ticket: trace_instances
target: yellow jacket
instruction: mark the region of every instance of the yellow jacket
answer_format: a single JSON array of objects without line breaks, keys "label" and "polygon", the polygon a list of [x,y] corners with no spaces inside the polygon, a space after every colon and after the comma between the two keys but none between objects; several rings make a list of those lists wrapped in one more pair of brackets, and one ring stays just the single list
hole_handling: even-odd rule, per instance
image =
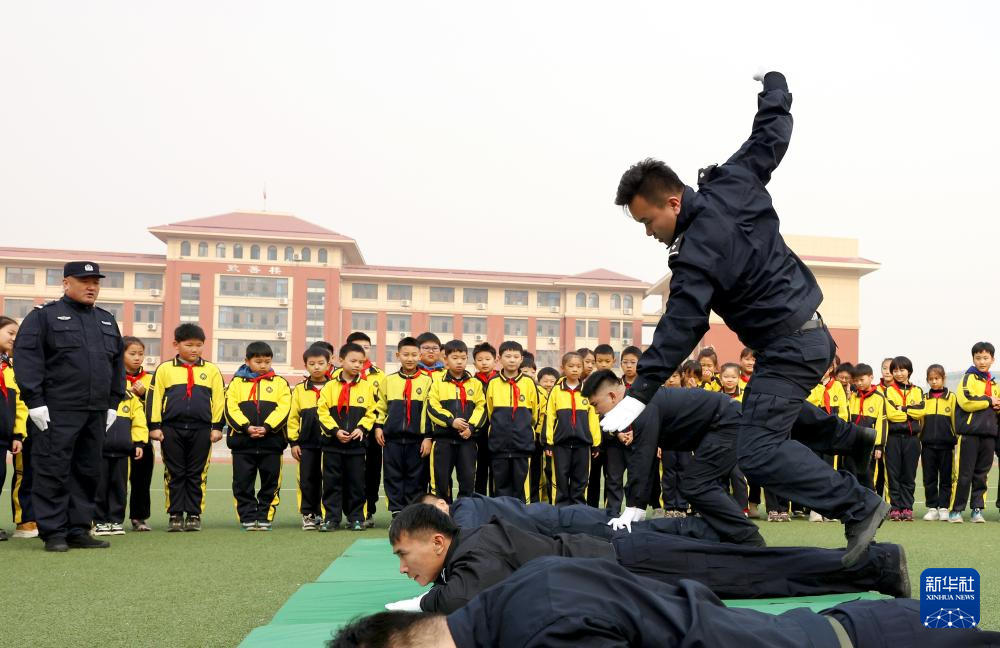
[{"label": "yellow jacket", "polygon": [[957,402],[962,412],[956,419],[956,430],[959,435],[966,435],[996,437],[998,432],[997,412],[993,410],[989,397],[1000,397],[1000,386],[995,379],[988,381],[978,374],[969,371],[963,377],[960,385],[956,391]]},{"label": "yellow jacket", "polygon": [[318,384],[307,378],[291,389],[290,404],[286,434],[290,445],[311,449],[320,449],[322,436],[317,412],[319,396],[325,383]]},{"label": "yellow jacket", "polygon": [[126,391],[126,397],[120,402],[116,411],[117,417],[105,434],[105,440],[102,450],[102,455],[106,457],[116,457],[133,456],[135,447],[148,443],[149,439],[146,417],[142,400],[130,391]]},{"label": "yellow jacket", "polygon": [[[226,418],[230,429],[227,438],[227,446],[235,453],[260,453],[265,454],[280,453],[286,445],[285,430],[291,406],[291,393],[287,381],[272,371],[259,377],[250,378],[237,374],[229,384],[226,394]],[[248,433],[249,426],[262,427],[267,431],[263,438],[251,438]]]},{"label": "yellow jacket", "polygon": [[860,426],[874,429],[877,433],[876,446],[881,447],[885,445],[887,438],[887,430],[885,414],[885,398],[874,385],[867,393],[857,392],[852,395],[849,402],[850,421]]},{"label": "yellow jacket", "polygon": [[571,389],[566,384],[566,377],[561,377],[548,395],[545,419],[545,435],[544,442],[546,446],[562,445],[571,446],[585,445],[595,448],[601,446],[601,430],[597,413],[587,399],[580,394],[581,383]]},{"label": "yellow jacket", "polygon": [[520,373],[513,378],[507,378],[501,373],[492,378],[487,386],[486,405],[490,423],[489,448],[496,457],[530,455],[534,450],[534,429],[538,419],[538,394],[536,384],[530,377]]},{"label": "yellow jacket", "polygon": [[848,397],[842,384],[833,377],[826,383],[820,383],[813,388],[806,400],[827,412],[844,420],[849,420],[848,403]]},{"label": "yellow jacket", "polygon": [[[426,404],[424,431],[425,435],[432,436],[435,440],[470,441],[476,437],[486,415],[485,396],[481,383],[468,372],[457,378],[447,371],[432,382]],[[464,418],[470,425],[472,436],[467,440],[461,438],[458,430],[451,426],[455,418]]]},{"label": "yellow jacket", "polygon": [[[324,451],[331,451],[349,454],[364,454],[367,436],[373,429],[377,416],[376,399],[371,382],[357,376],[351,381],[346,380],[342,371],[337,371],[323,388],[318,402],[317,411],[322,433],[322,447]],[[343,443],[336,436],[336,432],[342,429],[351,434],[356,429],[362,429],[363,439],[356,439]]]},{"label": "yellow jacket", "polygon": [[888,430],[890,434],[905,434],[912,436],[919,434],[919,425],[915,417],[909,411],[910,407],[919,409],[923,407],[924,397],[922,389],[914,385],[900,385],[894,381],[885,388],[886,408],[886,415],[888,422]]},{"label": "yellow jacket", "polygon": [[0,409],[0,449],[8,449],[15,437],[23,440],[27,435],[27,429],[28,409],[21,397],[20,390],[17,384],[12,364],[9,359],[0,361],[0,384],[0,397],[3,401],[3,405]]},{"label": "yellow jacket", "polygon": [[222,376],[216,365],[202,359],[189,366],[177,357],[161,364],[155,372],[151,386],[151,399],[147,397],[148,407],[148,423],[153,430],[165,426],[185,428],[210,427],[215,430],[222,431],[225,406],[225,388]]}]

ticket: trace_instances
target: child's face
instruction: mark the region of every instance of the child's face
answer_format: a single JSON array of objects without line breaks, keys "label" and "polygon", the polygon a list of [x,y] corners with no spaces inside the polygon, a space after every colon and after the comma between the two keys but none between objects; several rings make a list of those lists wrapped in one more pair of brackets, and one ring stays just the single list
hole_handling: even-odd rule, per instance
[{"label": "child's face", "polygon": [[306,357],[306,368],[310,376],[313,381],[324,381],[327,372],[329,368],[329,361],[323,356]]},{"label": "child's face", "polygon": [[583,371],[583,361],[578,357],[570,357],[562,366],[562,371],[567,380],[573,383],[577,383],[581,378]]},{"label": "child's face", "polygon": [[538,382],[541,387],[547,390],[551,390],[557,381],[556,377],[549,374],[545,374]]},{"label": "child's face", "polygon": [[489,374],[495,367],[496,363],[496,359],[490,352],[481,351],[474,357],[474,362],[477,372]]},{"label": "child's face", "polygon": [[973,363],[977,370],[983,372],[988,372],[992,366],[994,358],[991,354],[986,351],[981,351],[973,355]]},{"label": "child's face", "polygon": [[874,377],[870,374],[855,377],[855,385],[859,391],[866,391],[870,389]]},{"label": "child's face", "polygon": [[732,368],[724,370],[720,377],[723,387],[726,392],[732,392],[736,390],[739,382],[739,373],[737,369]]},{"label": "child's face", "polygon": [[467,353],[459,351],[454,351],[446,356],[445,363],[449,372],[457,376],[464,373],[467,363]]},{"label": "child's face", "polygon": [[841,371],[836,376],[838,381],[843,385],[845,389],[849,389],[853,381],[853,378],[850,372],[846,371]]},{"label": "child's face", "polygon": [[892,373],[890,369],[891,364],[891,360],[884,360],[881,366],[881,370],[882,378],[883,382],[889,382],[892,378]]},{"label": "child's face", "polygon": [[124,366],[129,373],[135,373],[142,365],[145,350],[144,346],[137,344],[131,344],[124,350]]},{"label": "child's face", "polygon": [[684,372],[682,379],[682,385],[687,388],[698,387],[701,381],[701,375],[692,371],[690,372]]},{"label": "child's face", "polygon": [[740,359],[741,370],[744,374],[751,375],[753,372],[755,364],[755,356],[750,355]]},{"label": "child's face", "polygon": [[927,375],[928,383],[931,389],[936,390],[944,389],[945,379],[944,375],[939,372],[932,372]]},{"label": "child's face", "polygon": [[595,356],[592,354],[587,354],[583,359],[583,377],[589,376],[593,372],[595,365]]},{"label": "child's face", "polygon": [[906,384],[909,380],[909,371],[904,368],[897,367],[896,369],[891,371],[892,376],[895,381],[901,384]]},{"label": "child's face", "polygon": [[196,363],[202,356],[204,346],[204,342],[200,340],[192,339],[178,342],[174,341],[174,347],[177,354],[181,360],[187,363]]},{"label": "child's face", "polygon": [[18,329],[18,324],[11,323],[1,329],[0,330],[0,353],[4,353],[11,354]]},{"label": "child's face", "polygon": [[397,352],[396,356],[400,363],[402,370],[408,374],[412,374],[416,369],[418,363],[421,357],[420,349],[415,346],[405,346]]},{"label": "child's face", "polygon": [[426,366],[431,366],[438,362],[440,354],[440,345],[432,341],[426,341],[419,347],[420,355],[420,361]]},{"label": "child's face", "polygon": [[680,372],[674,372],[666,382],[666,386],[676,388],[681,387],[682,381]]},{"label": "child's face", "polygon": [[252,372],[257,373],[265,373],[271,370],[272,362],[272,357],[257,356],[252,358],[247,359],[246,363]]},{"label": "child's face", "polygon": [[613,368],[614,364],[614,355],[602,354],[595,356],[595,363],[596,369],[609,369]]},{"label": "child's face", "polygon": [[715,362],[710,358],[706,357],[699,360],[702,370],[701,379],[706,381],[711,379],[714,375],[716,371]]},{"label": "child's face", "polygon": [[517,374],[523,358],[521,353],[514,350],[507,350],[502,353],[500,359],[503,370],[509,375]]},{"label": "child's face", "polygon": [[371,348],[371,342],[363,339],[359,339],[354,342],[364,349],[366,360],[370,354]]},{"label": "child's face", "polygon": [[519,371],[525,375],[535,378],[537,369],[534,367],[521,367]]},{"label": "child's face", "polygon": [[630,354],[622,356],[620,363],[623,375],[630,383],[636,377],[637,371],[638,357]]},{"label": "child's face", "polygon": [[348,353],[345,357],[341,358],[343,373],[348,379],[352,379],[359,374],[364,365],[365,358],[365,353],[354,351]]}]

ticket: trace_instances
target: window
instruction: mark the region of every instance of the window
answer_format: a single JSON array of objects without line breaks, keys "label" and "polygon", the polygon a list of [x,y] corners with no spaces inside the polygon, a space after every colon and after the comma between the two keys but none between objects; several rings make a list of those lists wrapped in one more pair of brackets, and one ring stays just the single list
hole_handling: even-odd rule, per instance
[{"label": "window", "polygon": [[472,288],[463,288],[463,302],[469,304],[488,303],[488,289]]},{"label": "window", "polygon": [[557,350],[538,350],[535,354],[535,359],[537,367],[559,367],[561,359],[560,352]]},{"label": "window", "polygon": [[215,254],[216,258],[226,258],[226,245],[221,243],[216,244],[216,249]]},{"label": "window", "polygon": [[487,318],[481,317],[463,317],[463,334],[473,334],[484,335],[486,334]]},{"label": "window", "polygon": [[429,328],[430,332],[440,335],[443,334],[452,335],[454,330],[453,321],[454,323],[453,317],[449,316],[431,316],[429,322]]},{"label": "window", "polygon": [[526,336],[528,319],[520,319],[504,318],[504,336]]},{"label": "window", "polygon": [[123,303],[111,303],[99,302],[97,305],[101,308],[112,313],[119,325],[120,326],[123,315]]},{"label": "window", "polygon": [[616,311],[621,309],[621,295],[615,293],[611,295],[611,309]]},{"label": "window", "polygon": [[277,261],[277,246],[269,246],[267,249],[267,260],[272,261]]},{"label": "window", "polygon": [[318,251],[318,262],[325,265],[328,261],[328,254],[327,249],[323,248]]},{"label": "window", "polygon": [[250,260],[259,260],[261,252],[260,250],[260,246],[256,245],[252,245],[250,251]]},{"label": "window", "polygon": [[5,298],[3,306],[4,310],[3,314],[14,319],[19,320],[23,319],[35,306],[33,299],[23,299]]},{"label": "window", "polygon": [[411,316],[407,314],[388,314],[386,318],[386,330],[392,332],[405,332],[409,333],[411,330]]},{"label": "window", "polygon": [[6,267],[6,283],[18,285],[33,285],[35,278],[35,270],[32,268]]},{"label": "window", "polygon": [[536,322],[536,336],[545,338],[552,337],[559,338],[560,320],[548,320],[538,319]]},{"label": "window", "polygon": [[46,269],[46,286],[62,286],[63,277],[63,269]]},{"label": "window", "polygon": [[288,278],[233,275],[221,275],[219,292],[220,296],[231,296],[269,298],[288,298]]},{"label": "window", "polygon": [[162,354],[161,345],[161,338],[140,338],[145,347],[144,354],[148,357],[152,357],[155,359],[160,359]]},{"label": "window", "polygon": [[378,288],[377,284],[363,283],[352,283],[352,297],[355,299],[368,299],[375,300],[378,296]]},{"label": "window", "polygon": [[101,271],[105,276],[105,278],[101,280],[101,286],[105,288],[112,288],[119,289],[124,287],[124,272],[116,271]]},{"label": "window", "polygon": [[240,244],[234,244],[233,249],[233,258],[238,259],[243,259],[243,246]]},{"label": "window", "polygon": [[412,286],[408,285],[388,284],[387,289],[387,299],[391,301],[412,300]]},{"label": "window", "polygon": [[537,291],[536,304],[539,307],[559,307],[561,304],[561,296],[559,292],[541,291]]},{"label": "window", "polygon": [[163,285],[163,274],[147,273],[136,272],[135,274],[134,285],[135,289],[140,290],[158,289],[162,291]]},{"label": "window", "polygon": [[200,274],[189,274],[185,273],[180,276],[181,281],[180,294],[180,315],[179,320],[182,322],[198,322],[200,317]]},{"label": "window", "polygon": [[311,249],[307,247],[301,249],[301,260],[304,262],[311,262]]},{"label": "window", "polygon": [[191,245],[189,241],[182,241],[180,248],[180,256],[185,257],[191,256]]},{"label": "window", "polygon": [[588,308],[599,308],[600,300],[599,302],[599,297],[597,293],[590,293],[588,300]]},{"label": "window", "polygon": [[264,330],[285,331],[288,327],[288,310],[283,308],[273,308],[221,306],[218,309],[220,329],[253,330],[266,331]]},{"label": "window", "polygon": [[431,286],[429,295],[430,302],[437,303],[454,303],[455,299],[454,288],[448,287],[437,287]]},{"label": "window", "polygon": [[576,294],[575,303],[577,308],[586,308],[586,294],[583,292],[579,292]]},{"label": "window", "polygon": [[505,290],[505,305],[512,306],[527,306],[528,300],[528,291],[512,290]]},{"label": "window", "polygon": [[594,338],[598,338],[598,321],[594,320],[576,320],[576,337],[581,338],[585,337]]},{"label": "window", "polygon": [[134,311],[134,321],[138,323],[162,323],[162,305],[158,304],[135,304]]},{"label": "window", "polygon": [[294,258],[294,248],[290,246],[286,246],[284,249],[284,261],[292,261]]},{"label": "window", "polygon": [[323,340],[325,332],[325,310],[326,284],[325,280],[309,279],[307,283],[306,335],[307,342]]},{"label": "window", "polygon": [[624,309],[629,310],[633,310],[634,304],[633,297],[630,295],[625,295],[623,303]]},{"label": "window", "polygon": [[[215,359],[217,362],[236,363],[241,363],[244,361],[246,348],[250,340],[219,339],[217,345],[218,352]],[[263,340],[270,346],[273,352],[273,364],[287,364],[287,342],[282,340]]]},{"label": "window", "polygon": [[621,321],[611,321],[610,326],[610,336],[613,341],[621,337],[622,325]]},{"label": "window", "polygon": [[594,338],[598,338],[599,334],[599,329],[597,321],[592,320],[588,322],[588,327],[587,329],[588,333],[588,337]]},{"label": "window", "polygon": [[377,326],[377,318],[376,313],[352,312],[351,325],[352,330],[369,331],[375,331]]},{"label": "window", "polygon": [[208,254],[208,244],[205,242],[199,242],[198,247],[198,257],[206,257]]}]

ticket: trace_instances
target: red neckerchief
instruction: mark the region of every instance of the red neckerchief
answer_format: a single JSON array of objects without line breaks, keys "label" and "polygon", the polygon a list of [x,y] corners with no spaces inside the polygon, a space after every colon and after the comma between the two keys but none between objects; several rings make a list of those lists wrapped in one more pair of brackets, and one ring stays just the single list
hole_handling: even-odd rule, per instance
[{"label": "red neckerchief", "polygon": [[512,420],[516,415],[520,398],[520,391],[517,383],[521,375],[520,372],[515,378],[507,378],[504,375],[504,379],[511,387],[512,415]]},{"label": "red neckerchief", "polygon": [[328,380],[332,380],[333,379],[333,375],[336,370],[336,368],[332,366],[330,366],[326,372],[325,375]]},{"label": "red neckerchief", "polygon": [[3,361],[0,361],[0,393],[2,393],[5,400],[5,402],[8,397],[8,389],[5,381],[4,372],[9,366],[5,358]]},{"label": "red neckerchief", "polygon": [[741,371],[740,378],[741,382],[747,383],[750,381],[752,374],[747,374]]},{"label": "red neckerchief", "polygon": [[456,378],[452,374],[448,373],[447,377],[449,381],[453,383],[458,390],[460,399],[462,416],[464,417],[466,409],[467,397],[465,386],[465,384],[470,377],[469,375],[465,373],[460,377]]},{"label": "red neckerchief", "polygon": [[352,386],[358,383],[358,378],[350,382],[345,381],[343,371],[339,376],[342,386],[338,400],[338,413],[344,415],[349,412],[350,402],[350,395]]},{"label": "red neckerchief", "polygon": [[489,382],[492,378],[498,374],[497,370],[492,370],[489,372],[480,372],[476,373],[475,377],[481,381],[484,385]]},{"label": "red neckerchief", "polygon": [[359,377],[360,380],[365,380],[367,376],[367,372],[374,366],[371,361],[366,359],[366,360],[360,372]]},{"label": "red neckerchief", "polygon": [[732,393],[723,391],[723,393],[732,398],[735,399],[739,397],[740,393],[739,387],[737,385],[737,387]]},{"label": "red neckerchief", "polygon": [[823,402],[825,410],[827,414],[831,414],[832,409],[831,404],[831,400],[830,391],[833,386],[837,382],[835,378],[831,378],[824,386]]},{"label": "red neckerchief", "polygon": [[570,394],[571,402],[571,424],[574,428],[576,424],[576,400],[575,395],[579,392],[580,386],[579,382],[575,388],[570,388],[564,381],[562,388]]},{"label": "red neckerchief", "polygon": [[[912,389],[912,385],[907,385],[907,389],[903,390],[895,380],[890,386],[890,387],[895,390],[900,397],[901,401],[901,407],[905,407],[907,404],[907,398],[909,393]],[[912,424],[908,416],[907,418],[907,424],[911,434],[913,433]]]},{"label": "red neckerchief", "polygon": [[312,381],[307,379],[305,384],[305,388],[311,391],[315,394],[318,403],[321,394],[322,388],[320,387],[316,387]]},{"label": "red neckerchief", "polygon": [[873,386],[866,392],[858,390],[859,400],[859,411],[855,423],[860,423],[864,410],[864,405],[866,398],[871,396],[875,393],[877,393],[877,387]]},{"label": "red neckerchief", "polygon": [[147,373],[141,367],[135,375],[126,373],[126,379],[129,384],[129,391],[132,391],[136,383],[141,381],[146,374]]},{"label": "red neckerchief", "polygon": [[416,374],[409,376],[400,373],[399,375],[405,379],[403,394],[405,403],[406,415],[406,425],[409,427],[411,420],[412,390],[412,383],[413,379],[420,375],[419,370]]},{"label": "red neckerchief", "polygon": [[441,369],[436,369],[432,368],[430,369],[422,367],[418,367],[418,375],[422,374],[432,378],[436,372]]},{"label": "red neckerchief", "polygon": [[188,400],[193,396],[194,377],[194,372],[193,370],[197,363],[193,364],[186,363],[178,357],[177,361],[179,362],[182,367],[186,368],[187,372],[186,397]]},{"label": "red neckerchief", "polygon": [[248,380],[252,385],[249,397],[250,399],[254,399],[257,411],[260,413],[258,384],[261,380],[275,378],[275,374],[273,370],[269,370],[269,371],[254,378]]}]

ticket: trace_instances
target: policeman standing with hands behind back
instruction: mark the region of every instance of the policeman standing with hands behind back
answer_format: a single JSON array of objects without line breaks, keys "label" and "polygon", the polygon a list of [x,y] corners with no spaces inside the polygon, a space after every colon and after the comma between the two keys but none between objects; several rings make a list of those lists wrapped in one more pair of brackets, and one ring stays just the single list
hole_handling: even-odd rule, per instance
[{"label": "policeman standing with hands behind back", "polygon": [[39,534],[47,551],[64,552],[71,548],[108,548],[109,543],[90,536],[104,435],[116,417],[116,408],[125,395],[124,349],[117,322],[111,313],[96,306],[102,275],[97,263],[77,261],[65,264],[63,281],[64,297],[31,311],[24,319],[15,342],[19,382],[33,428],[30,432],[34,439],[33,458],[35,472],[33,498]]}]

